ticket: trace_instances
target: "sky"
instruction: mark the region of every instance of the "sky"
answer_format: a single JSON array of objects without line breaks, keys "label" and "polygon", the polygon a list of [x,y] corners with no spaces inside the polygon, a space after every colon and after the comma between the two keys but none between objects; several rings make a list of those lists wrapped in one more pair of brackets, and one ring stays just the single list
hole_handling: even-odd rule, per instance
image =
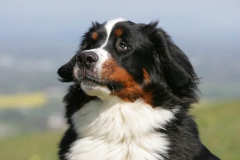
[{"label": "sky", "polygon": [[162,28],[171,36],[173,40],[184,52],[190,59],[199,76],[202,77],[201,81],[206,90],[213,89],[217,94],[219,86],[224,87],[224,95],[227,87],[230,94],[234,92],[240,95],[239,85],[240,79],[240,74],[238,74],[240,69],[240,0],[234,0],[156,0],[123,0],[119,1],[113,0],[84,0],[0,0],[0,73],[6,77],[19,73],[26,72],[30,73],[41,72],[54,73],[52,79],[56,80],[56,72],[59,67],[70,59],[78,49],[81,37],[87,30],[91,26],[91,22],[97,21],[101,23],[119,17],[138,23],[149,23],[155,20],[159,21],[158,26]]},{"label": "sky", "polygon": [[218,51],[227,52],[232,49],[231,54],[238,54],[240,38],[240,1],[236,0],[203,0],[199,1],[193,0],[175,0],[169,1],[165,0],[124,0],[120,1],[112,0],[90,1],[70,0],[0,0],[0,54],[28,55],[38,57],[49,57],[59,55],[74,54],[78,47],[79,42],[83,33],[87,31],[93,21],[104,22],[114,18],[120,17],[138,23],[149,23],[155,20],[159,20],[159,26],[167,31],[173,39],[182,49],[190,54],[203,54],[209,51],[216,54]]}]

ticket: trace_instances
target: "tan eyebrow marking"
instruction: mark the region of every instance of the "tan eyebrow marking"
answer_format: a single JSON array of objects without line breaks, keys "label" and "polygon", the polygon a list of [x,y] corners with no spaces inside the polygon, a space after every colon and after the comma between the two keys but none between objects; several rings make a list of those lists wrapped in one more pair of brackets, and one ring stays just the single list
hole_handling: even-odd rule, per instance
[{"label": "tan eyebrow marking", "polygon": [[121,36],[123,34],[123,30],[119,28],[120,29],[116,29],[115,32],[116,36]]},{"label": "tan eyebrow marking", "polygon": [[98,36],[98,33],[97,32],[93,32],[92,34],[92,38],[94,41],[97,40]]}]

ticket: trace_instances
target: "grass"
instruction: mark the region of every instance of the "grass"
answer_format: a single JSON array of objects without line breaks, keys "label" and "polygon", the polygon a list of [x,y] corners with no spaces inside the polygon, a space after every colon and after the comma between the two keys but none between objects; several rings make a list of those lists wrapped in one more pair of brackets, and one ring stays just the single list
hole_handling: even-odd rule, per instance
[{"label": "grass", "polygon": [[240,119],[239,115],[240,111],[240,101],[227,101],[229,102],[217,103],[203,103],[195,107],[191,112],[192,114],[196,115],[196,121],[199,127],[201,140],[214,154],[218,155],[221,159],[232,160],[240,160],[240,154],[239,150],[240,146],[240,140],[239,136],[240,132]]},{"label": "grass", "polygon": [[45,94],[41,92],[36,92],[38,93],[19,94],[15,95],[0,95],[0,110],[2,107],[2,109],[19,108],[32,108],[42,106],[46,103],[46,98]]},{"label": "grass", "polygon": [[[240,130],[240,120],[239,116],[240,110],[240,106],[239,108],[240,101],[233,101],[231,102],[226,102],[217,104],[213,103],[201,103],[195,107],[191,110],[191,114],[194,114],[196,117],[196,121],[199,125],[200,135],[202,141],[211,151],[222,159],[231,160],[240,160],[240,154],[239,150],[240,146],[240,140],[239,136]],[[0,139],[0,159],[3,160],[57,160],[57,145],[61,137],[61,133],[51,132],[47,132],[45,133],[39,133],[4,139]]]},{"label": "grass", "polygon": [[1,140],[0,143],[0,159],[3,160],[57,160],[57,151],[58,143],[60,139],[61,135],[60,133],[52,132],[47,132],[45,133],[39,133],[27,135],[23,135],[18,137],[10,138]]}]

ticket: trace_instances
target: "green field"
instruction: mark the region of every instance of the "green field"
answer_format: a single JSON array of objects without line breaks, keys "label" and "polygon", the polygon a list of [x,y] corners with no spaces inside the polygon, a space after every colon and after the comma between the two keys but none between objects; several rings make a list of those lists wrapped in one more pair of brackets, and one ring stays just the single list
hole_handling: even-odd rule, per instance
[{"label": "green field", "polygon": [[46,96],[44,92],[33,92],[35,93],[17,94],[10,94],[6,95],[0,94],[0,109],[23,108],[34,108],[42,106],[45,104],[46,104],[47,98],[46,100]]},{"label": "green field", "polygon": [[201,105],[197,105],[192,111],[193,114],[196,115],[196,121],[198,124],[200,131],[200,135],[201,139],[206,146],[215,154],[219,156],[223,160],[240,160],[240,137],[239,139],[240,131],[240,115],[239,117],[240,109],[240,101],[226,101],[228,102],[216,103],[202,103]]},{"label": "green field", "polygon": [[61,136],[61,134],[60,133],[52,132],[48,132],[44,133],[39,133],[27,135],[23,135],[18,137],[11,138],[0,140],[0,159],[3,160],[57,160],[57,150],[58,142]]},{"label": "green field", "polygon": [[[240,132],[240,119],[239,115],[240,111],[240,106],[239,108],[240,101],[233,101],[231,102],[225,102],[220,104],[208,103],[201,103],[201,105],[197,105],[191,112],[196,116],[196,120],[199,126],[201,138],[204,143],[213,153],[217,155],[223,160],[240,160],[240,154],[239,150],[240,146],[240,140],[239,136]],[[48,132],[46,133],[38,133],[34,134],[26,135],[4,139],[0,139],[0,159],[3,160],[57,160],[57,145],[62,133],[56,132]]]}]

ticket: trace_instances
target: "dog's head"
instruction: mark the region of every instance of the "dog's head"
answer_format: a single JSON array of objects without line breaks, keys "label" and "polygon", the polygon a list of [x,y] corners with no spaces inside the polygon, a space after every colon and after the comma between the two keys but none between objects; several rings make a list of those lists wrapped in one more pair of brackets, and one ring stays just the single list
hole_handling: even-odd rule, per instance
[{"label": "dog's head", "polygon": [[171,40],[165,31],[157,27],[157,22],[153,22],[149,24],[138,24],[121,19],[115,19],[102,24],[94,23],[87,33],[83,37],[80,48],[70,61],[59,69],[58,72],[63,82],[69,82],[73,81],[81,86],[81,88],[88,96],[96,96],[103,100],[113,95],[117,96],[125,101],[133,102],[138,99],[142,99],[149,104],[153,106],[166,105],[170,106],[177,104],[188,104],[197,101],[197,85],[198,79],[188,58]]}]

